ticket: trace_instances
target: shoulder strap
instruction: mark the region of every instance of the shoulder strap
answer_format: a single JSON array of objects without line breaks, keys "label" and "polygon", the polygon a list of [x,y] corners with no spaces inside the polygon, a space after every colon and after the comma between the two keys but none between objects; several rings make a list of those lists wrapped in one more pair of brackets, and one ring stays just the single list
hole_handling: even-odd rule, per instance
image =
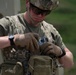
[{"label": "shoulder strap", "polygon": [[[15,21],[19,21],[17,20],[19,19],[20,22],[27,27],[30,32],[32,32],[28,25],[28,22],[24,19],[23,15],[24,16],[23,14],[21,15],[16,16],[18,17],[18,19]],[[22,22],[22,20],[23,20],[23,21]]]}]

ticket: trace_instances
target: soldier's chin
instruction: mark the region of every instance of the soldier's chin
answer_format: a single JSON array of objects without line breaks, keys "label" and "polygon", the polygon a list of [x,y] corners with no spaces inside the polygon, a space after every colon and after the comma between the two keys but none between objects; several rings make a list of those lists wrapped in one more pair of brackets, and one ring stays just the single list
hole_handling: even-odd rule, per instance
[{"label": "soldier's chin", "polygon": [[42,19],[34,19],[35,22],[42,22],[44,20]]}]

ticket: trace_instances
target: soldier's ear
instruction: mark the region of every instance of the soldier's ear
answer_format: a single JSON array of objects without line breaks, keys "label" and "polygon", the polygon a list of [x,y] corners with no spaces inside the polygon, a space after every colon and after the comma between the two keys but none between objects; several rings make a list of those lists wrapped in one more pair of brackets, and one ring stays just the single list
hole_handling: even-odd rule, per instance
[{"label": "soldier's ear", "polygon": [[26,0],[26,11],[30,6],[29,0]]},{"label": "soldier's ear", "polygon": [[26,0],[26,3],[30,2],[28,1],[30,0]]}]

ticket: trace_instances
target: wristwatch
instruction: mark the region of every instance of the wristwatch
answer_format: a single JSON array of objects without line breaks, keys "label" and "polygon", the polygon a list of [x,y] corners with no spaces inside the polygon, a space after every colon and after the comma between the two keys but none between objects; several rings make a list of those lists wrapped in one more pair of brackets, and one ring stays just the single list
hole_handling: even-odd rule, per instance
[{"label": "wristwatch", "polygon": [[11,47],[13,45],[15,45],[14,40],[13,42],[14,36],[15,35],[10,35],[9,38]]}]

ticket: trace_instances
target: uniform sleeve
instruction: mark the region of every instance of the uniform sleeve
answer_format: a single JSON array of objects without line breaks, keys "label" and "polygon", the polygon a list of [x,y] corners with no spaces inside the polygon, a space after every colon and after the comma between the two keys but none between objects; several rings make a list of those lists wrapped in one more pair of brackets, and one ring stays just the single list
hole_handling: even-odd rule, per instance
[{"label": "uniform sleeve", "polygon": [[63,48],[67,48],[66,47],[63,41],[61,36],[57,30],[55,30],[57,29],[52,26],[52,30],[53,28],[52,33],[54,37],[55,43],[55,44],[59,46],[59,47],[65,49]]},{"label": "uniform sleeve", "polygon": [[[55,44],[61,48],[63,48],[63,49],[67,47],[65,45],[60,34],[59,33],[56,28],[52,24],[48,23],[47,22],[43,21],[43,24],[47,32],[50,32],[50,34],[47,34],[47,35],[50,35],[51,34],[50,38],[51,37],[52,41]],[[52,37],[51,36],[52,36]]]},{"label": "uniform sleeve", "polygon": [[5,32],[4,27],[3,29],[3,25],[2,27],[0,23],[0,36],[4,36]]},{"label": "uniform sleeve", "polygon": [[5,18],[0,19],[0,36],[3,36],[8,34],[9,30],[10,21],[9,20],[7,17],[3,17]]},{"label": "uniform sleeve", "polygon": [[67,47],[65,45],[60,34],[58,33],[57,32],[56,39],[57,40],[55,40],[58,46],[59,46],[64,49],[65,48]]}]

